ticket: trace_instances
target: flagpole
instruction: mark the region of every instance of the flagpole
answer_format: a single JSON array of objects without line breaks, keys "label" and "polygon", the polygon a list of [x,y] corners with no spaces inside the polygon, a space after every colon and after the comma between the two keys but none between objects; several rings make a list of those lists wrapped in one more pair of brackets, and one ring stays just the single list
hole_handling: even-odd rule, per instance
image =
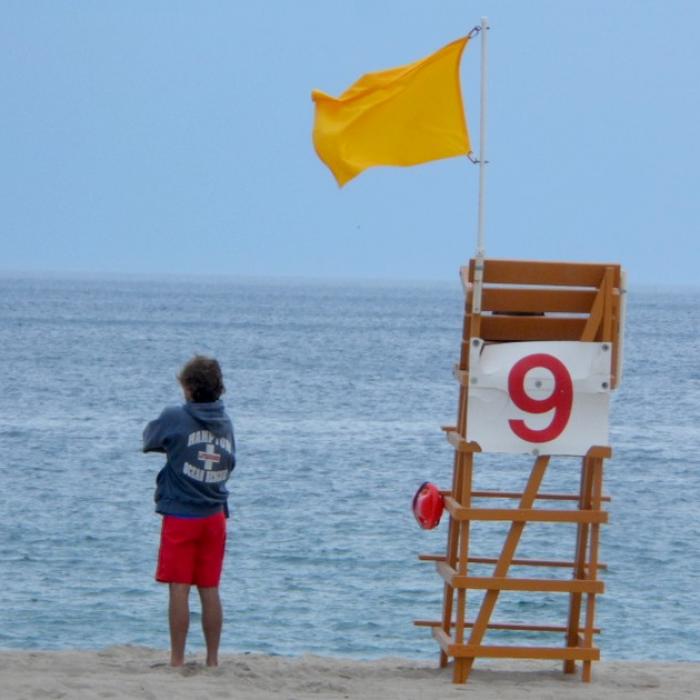
[{"label": "flagpole", "polygon": [[487,42],[489,26],[487,17],[482,17],[480,28],[481,50],[480,118],[479,173],[478,223],[477,228],[477,243],[475,259],[475,265],[474,284],[472,300],[472,313],[477,315],[481,313],[484,262],[485,253],[484,244],[484,207],[486,168],[487,163],[486,148],[487,90],[488,65]]}]

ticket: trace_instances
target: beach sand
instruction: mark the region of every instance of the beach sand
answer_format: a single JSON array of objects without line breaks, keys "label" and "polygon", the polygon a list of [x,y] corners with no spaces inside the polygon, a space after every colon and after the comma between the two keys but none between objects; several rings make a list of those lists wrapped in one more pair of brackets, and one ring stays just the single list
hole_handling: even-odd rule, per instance
[{"label": "beach sand", "polygon": [[358,698],[396,700],[470,698],[487,700],[560,699],[684,698],[700,697],[700,664],[677,662],[594,662],[592,684],[583,684],[579,677],[562,675],[558,663],[478,660],[467,685],[451,684],[451,668],[439,669],[436,662],[390,658],[374,661],[360,661],[312,656],[293,658],[258,655],[223,655],[218,669],[207,669],[196,656],[182,669],[171,669],[165,663],[165,651],[131,646],[118,646],[95,652],[13,652],[0,652],[0,699],[11,700],[46,698],[85,699],[114,698],[137,698],[179,700],[230,698],[238,700],[289,700]]}]

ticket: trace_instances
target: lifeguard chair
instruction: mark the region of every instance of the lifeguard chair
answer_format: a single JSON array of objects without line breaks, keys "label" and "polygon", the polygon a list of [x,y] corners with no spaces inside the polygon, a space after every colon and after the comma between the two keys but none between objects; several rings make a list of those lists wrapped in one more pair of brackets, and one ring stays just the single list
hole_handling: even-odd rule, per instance
[{"label": "lifeguard chair", "polygon": [[[591,663],[601,657],[594,643],[596,598],[605,589],[597,574],[606,566],[599,561],[599,529],[609,516],[603,509],[603,463],[611,454],[607,436],[609,394],[621,381],[625,276],[619,265],[476,259],[460,272],[466,297],[460,359],[453,372],[460,388],[456,425],[442,428],[454,450],[453,485],[443,493],[450,521],[444,553],[419,555],[421,560],[434,562],[444,585],[441,620],[416,620],[415,625],[430,627],[439,645],[441,667],[454,658],[453,682],[465,683],[476,658],[561,659],[565,673],[574,673],[577,661],[583,662],[582,681],[591,681]],[[518,591],[525,595],[561,593],[569,595],[568,618],[557,625],[536,620],[528,624],[491,621],[501,591]],[[480,452],[531,453],[535,459],[524,491],[473,490],[474,472]],[[569,561],[517,558],[516,552],[525,528],[532,522],[576,525],[575,548]],[[540,487],[550,461],[560,455],[581,456],[580,480],[569,493],[541,493]],[[489,558],[471,555],[471,522],[500,521],[510,524],[500,552]],[[490,630],[560,636],[560,645],[488,644],[483,641]],[[529,567],[536,571],[571,570],[569,580],[543,575],[530,578],[509,577],[510,566]],[[490,508],[477,505],[494,499],[517,501],[516,508]],[[490,576],[473,576],[470,569],[475,565],[494,565]],[[469,591],[480,591],[480,604],[470,618]],[[536,508],[537,503],[554,501],[562,507]]]}]

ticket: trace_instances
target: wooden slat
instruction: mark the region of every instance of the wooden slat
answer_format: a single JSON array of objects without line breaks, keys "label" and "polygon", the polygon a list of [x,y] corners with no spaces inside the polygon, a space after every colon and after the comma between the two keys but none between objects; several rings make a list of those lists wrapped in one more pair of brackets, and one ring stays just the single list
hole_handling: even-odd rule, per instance
[{"label": "wooden slat", "polygon": [[[465,490],[465,483],[467,494],[472,490],[471,478],[473,463],[473,452],[464,452],[456,449],[454,456],[454,462],[452,492],[461,495]],[[460,541],[465,536],[464,525],[450,517],[446,561],[453,567],[458,565],[458,551],[462,551],[463,545]],[[452,619],[454,603],[454,589],[445,581],[443,599],[443,628],[448,632]],[[464,434],[466,430],[466,400],[467,394],[465,388],[461,386],[458,413],[458,435]],[[465,605],[466,601],[458,599],[457,603],[464,620],[466,613]],[[448,659],[444,651],[440,654],[440,667],[446,667]],[[467,525],[467,538],[468,536],[468,523]],[[464,596],[464,591],[459,595]]]},{"label": "wooden slat", "polygon": [[[459,368],[467,372],[469,368],[470,353],[468,341],[471,336],[479,331],[479,319],[469,319],[469,301],[468,296],[465,292],[462,338],[460,353]],[[456,449],[454,454],[453,469],[452,493],[460,494],[466,471],[472,472],[472,453],[465,454]],[[449,520],[446,554],[446,560],[454,566],[457,565],[458,548],[461,530],[458,522],[451,518]],[[468,391],[467,386],[460,385],[455,431],[460,436],[466,435],[467,408]],[[443,604],[442,616],[445,635],[449,630],[453,614],[454,600],[454,589],[445,582],[443,589]],[[448,657],[445,651],[441,649],[440,658],[440,667],[445,667],[448,662]]]},{"label": "wooden slat", "polygon": [[[519,559],[513,559],[512,564],[514,566],[553,567],[554,568],[573,568],[577,565],[575,561],[554,560],[526,559],[521,558]],[[433,562],[446,561],[446,556],[443,554],[430,554],[426,553],[418,555],[418,561]],[[470,563],[485,564],[496,564],[498,559],[491,557],[468,557],[467,561]],[[607,564],[603,563],[598,563],[597,568],[600,570],[607,570]]]},{"label": "wooden slat", "polygon": [[[553,568],[574,568],[575,562],[571,561],[555,560],[521,559],[513,559],[512,564],[514,566],[552,567]],[[469,563],[493,564],[497,563],[499,559],[488,557],[470,557]],[[603,563],[598,563],[597,568],[601,570],[607,570],[607,564]],[[430,559],[430,561],[439,561],[442,559]]]},{"label": "wooden slat", "polygon": [[[472,496],[476,498],[490,498],[513,499],[518,499],[522,498],[522,492],[504,492],[492,490],[486,491],[476,491],[472,493]],[[579,501],[579,496],[572,494],[537,494],[534,500],[576,501]]]},{"label": "wooden slat", "polygon": [[[553,633],[563,633],[567,631],[567,627],[559,625],[537,625],[517,623],[489,623],[487,629],[510,631],[527,631]],[[441,621],[435,620],[414,620],[413,625],[419,627],[432,627],[441,626]],[[470,621],[466,621],[464,627],[472,628],[474,623]],[[601,634],[600,628],[595,628],[595,634]]]},{"label": "wooden slat", "polygon": [[[591,507],[600,509],[603,475],[603,459],[595,457],[592,461],[592,474]],[[588,577],[595,581],[597,574],[597,567],[599,551],[599,543],[600,525],[592,524],[590,528],[589,553],[589,565],[586,570]],[[589,592],[587,599],[583,646],[593,647],[593,636],[596,600],[593,592]],[[581,678],[585,682],[590,682],[592,673],[590,661],[585,661]]]},{"label": "wooden slat", "polygon": [[432,632],[434,637],[447,657],[474,659],[478,657],[495,658],[540,659],[595,661],[600,659],[600,650],[594,647],[589,649],[577,647],[526,647],[508,646],[460,645],[455,644],[449,634],[439,627],[433,627]]},{"label": "wooden slat", "polygon": [[[458,524],[460,529],[458,559],[456,563],[457,572],[461,575],[466,575],[468,563],[470,530],[470,522],[464,520]],[[454,492],[460,502],[471,505],[471,492],[473,488],[473,453],[470,453],[463,458],[468,461],[469,468],[465,472],[459,489]],[[467,591],[461,588],[457,594],[457,624],[455,628],[455,642],[464,643],[464,622],[467,616]]]},{"label": "wooden slat", "polygon": [[600,510],[555,510],[533,509],[498,509],[476,508],[464,508],[453,498],[449,496],[445,499],[445,507],[454,519],[461,521],[496,521],[519,522],[550,522],[585,523],[608,523],[608,513]]},{"label": "wooden slat", "polygon": [[487,311],[529,313],[547,312],[589,314],[596,298],[596,292],[592,290],[545,289],[510,288],[484,288],[482,299],[482,309]]},{"label": "wooden slat", "polygon": [[618,388],[620,378],[618,378],[620,358],[620,335],[625,332],[621,325],[621,321],[620,317],[621,311],[622,298],[619,290],[613,290],[613,308],[614,326],[616,331],[615,336],[615,340],[612,344],[611,385],[613,389]]},{"label": "wooden slat", "polygon": [[570,659],[582,661],[596,661],[600,659],[600,650],[594,647],[589,649],[573,647],[527,647],[480,645],[476,646],[464,645],[452,645],[452,656],[470,658],[497,658],[551,660],[565,660]]},{"label": "wooden slat", "polygon": [[[543,285],[575,287],[600,287],[606,267],[612,267],[614,272],[613,283],[615,287],[619,287],[620,281],[620,266],[615,264],[557,262],[513,260],[486,259],[484,269],[484,283],[489,284]],[[474,260],[469,263],[469,280],[473,282]]]},{"label": "wooden slat", "polygon": [[[489,498],[518,499],[524,495],[520,492],[503,492],[490,490],[492,491],[472,491],[472,497],[477,498]],[[572,494],[561,494],[547,493],[545,494],[537,494],[535,497],[536,500],[573,501],[579,502],[579,496]],[[602,502],[611,502],[610,496],[603,496],[601,499]]]},{"label": "wooden slat", "polygon": [[605,587],[603,581],[579,580],[574,579],[568,580],[534,579],[478,577],[455,577],[452,584],[456,587],[462,587],[476,590],[503,591],[521,591],[563,593],[573,593],[577,592],[602,594]]},{"label": "wooden slat", "polygon": [[549,341],[568,340],[575,341],[580,339],[586,323],[586,318],[550,317],[488,316],[482,316],[480,337],[487,341],[509,342],[530,341]]},{"label": "wooden slat", "polygon": [[[570,595],[568,619],[567,646],[579,646],[579,634],[581,603],[582,597],[580,593]],[[575,562],[574,577],[581,579],[586,577],[586,561],[588,530],[588,525],[581,523],[577,529],[577,539],[575,553]],[[579,508],[591,508],[591,471],[590,467],[593,458],[587,456],[583,458],[580,480],[579,497]],[[564,662],[564,673],[575,673],[575,664],[570,660]]]},{"label": "wooden slat", "polygon": [[617,343],[619,339],[618,329],[617,324],[614,324],[614,314],[613,309],[614,269],[608,266],[602,288],[604,293],[605,301],[602,323],[602,327],[597,339],[602,342]]},{"label": "wooden slat", "polygon": [[520,591],[562,593],[604,593],[604,582],[597,580],[581,580],[575,579],[567,580],[533,579],[497,577],[485,577],[463,576],[458,575],[456,571],[445,562],[437,562],[436,567],[442,578],[454,588],[493,591]]}]

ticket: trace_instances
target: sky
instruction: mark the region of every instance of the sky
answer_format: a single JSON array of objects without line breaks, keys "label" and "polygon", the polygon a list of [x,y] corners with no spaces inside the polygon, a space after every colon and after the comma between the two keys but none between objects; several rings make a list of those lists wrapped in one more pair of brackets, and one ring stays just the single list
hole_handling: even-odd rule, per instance
[{"label": "sky", "polygon": [[[476,248],[478,168],[461,156],[410,168],[373,167],[340,190],[312,147],[313,88],[338,95],[363,74],[413,62],[466,33],[486,15],[489,20],[488,165],[485,192],[485,248],[487,257],[622,263],[632,285],[700,284],[700,40],[700,2],[675,0],[422,0],[113,1],[0,0],[0,272],[117,273],[341,279],[453,280]],[[480,44],[477,37],[463,55],[461,76],[472,143],[479,143]]]}]

